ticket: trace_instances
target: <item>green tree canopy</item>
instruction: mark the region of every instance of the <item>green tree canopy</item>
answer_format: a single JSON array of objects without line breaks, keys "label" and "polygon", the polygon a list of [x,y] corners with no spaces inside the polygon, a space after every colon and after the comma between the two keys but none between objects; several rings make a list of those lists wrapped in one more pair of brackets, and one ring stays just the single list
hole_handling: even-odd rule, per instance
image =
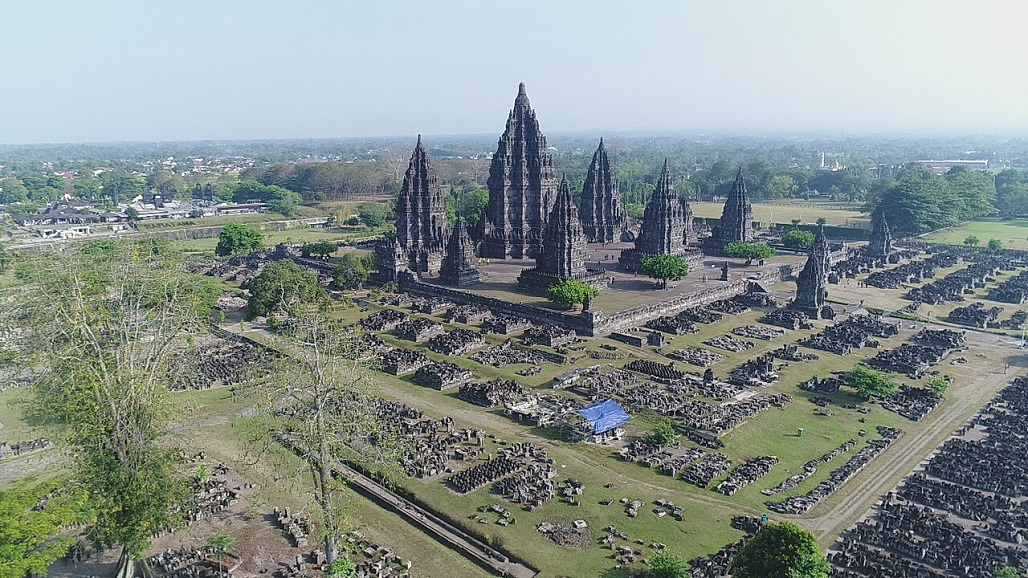
[{"label": "green tree canopy", "polygon": [[674,444],[678,436],[677,432],[672,421],[668,419],[663,419],[655,424],[651,434],[650,439],[662,447],[670,446]]},{"label": "green tree canopy", "polygon": [[592,298],[596,297],[599,293],[597,288],[586,283],[573,279],[569,279],[550,286],[547,291],[547,299],[553,302],[570,307],[570,306],[584,303],[587,297]]},{"label": "green tree canopy", "polygon": [[314,257],[327,258],[336,252],[339,247],[337,243],[329,241],[317,241],[319,242],[306,243],[302,246],[301,251],[302,255],[306,257]]},{"label": "green tree canopy", "polygon": [[739,551],[732,563],[732,577],[737,578],[827,578],[829,574],[829,566],[817,543],[814,535],[790,522],[764,524],[754,537],[747,541]]},{"label": "green tree canopy", "polygon": [[[874,208],[884,211],[890,225],[897,233],[904,235],[920,234],[955,225],[962,221],[989,214],[992,210],[989,187],[982,184],[980,176],[955,176],[949,179],[935,175],[927,168],[919,164],[912,164],[903,168],[896,179],[880,194]],[[963,197],[963,192],[969,196]]]},{"label": "green tree canopy", "polygon": [[689,267],[682,256],[666,254],[642,259],[641,264],[642,271],[652,278],[661,280],[663,287],[667,287],[668,280],[679,280],[688,274]]},{"label": "green tree canopy", "polygon": [[791,230],[782,238],[782,244],[794,250],[801,250],[808,249],[813,245],[814,239],[814,235],[812,232],[798,229]]},{"label": "green tree canopy", "polygon": [[54,480],[34,487],[22,484],[6,490],[0,490],[0,576],[20,578],[27,576],[45,576],[51,565],[63,556],[75,542],[75,538],[67,536],[59,537],[64,528],[74,524],[89,523],[93,521],[93,514],[88,505],[88,494],[80,485]]},{"label": "green tree canopy", "polygon": [[470,228],[478,224],[484,215],[485,208],[488,203],[489,196],[488,189],[483,188],[463,193],[457,206],[457,210]]},{"label": "green tree canopy", "polygon": [[926,389],[941,397],[947,392],[950,386],[950,382],[942,376],[938,375],[935,375],[928,378],[925,384]]},{"label": "green tree canopy", "polygon": [[980,240],[977,236],[971,235],[963,239],[963,244],[969,247],[974,247],[980,245]]},{"label": "green tree canopy", "polygon": [[648,575],[652,578],[687,578],[689,574],[688,571],[688,565],[682,557],[665,550],[656,554],[649,558],[649,568]]},{"label": "green tree canopy", "polygon": [[197,335],[206,330],[211,304],[210,281],[189,273],[166,239],[149,239],[138,242],[103,241],[66,246],[61,253],[43,252],[19,262],[17,304],[12,311],[0,311],[0,325],[22,329],[17,341],[27,367],[45,369],[33,372],[36,413],[59,431],[63,442],[73,450],[75,477],[87,491],[96,515],[91,530],[99,540],[122,547],[121,567],[127,572],[146,553],[153,535],[177,523],[170,509],[184,487],[174,469],[175,453],[163,440],[169,418],[168,385],[177,369],[168,361],[177,356],[189,357]]},{"label": "green tree canopy", "polygon": [[858,394],[866,398],[883,398],[898,392],[899,386],[894,377],[884,372],[875,370],[863,364],[858,364],[854,369],[843,374],[843,381],[849,386],[856,390]]},{"label": "green tree canopy", "polygon": [[315,275],[289,259],[284,259],[267,265],[254,280],[250,289],[251,294],[248,302],[251,316],[265,316],[275,311],[294,304],[319,306],[327,303],[328,297]]},{"label": "green tree canopy", "polygon": [[215,249],[215,255],[222,256],[248,254],[255,251],[260,251],[263,247],[263,234],[257,229],[240,224],[226,224],[219,234],[218,242]]},{"label": "green tree canopy", "polygon": [[385,224],[392,214],[392,209],[388,203],[376,202],[364,202],[357,205],[357,209],[360,220],[368,227],[372,228],[376,228]]},{"label": "green tree canopy", "polygon": [[345,289],[358,289],[367,281],[374,266],[375,257],[373,253],[362,255],[355,251],[348,251],[343,253],[333,270],[333,282],[337,287]]},{"label": "green tree canopy", "polygon": [[225,195],[230,195],[235,202],[244,202],[257,201],[267,203],[270,210],[288,217],[294,213],[296,207],[302,200],[301,195],[285,188],[275,185],[265,185],[255,181],[243,181],[226,186]]},{"label": "green tree canopy", "polygon": [[775,250],[764,243],[753,243],[733,242],[725,245],[725,252],[729,257],[746,259],[749,264],[754,260],[768,259],[774,255]]},{"label": "green tree canopy", "polygon": [[987,244],[987,248],[994,251],[998,251],[1002,249],[1003,245],[1001,240],[994,238],[989,240]]}]

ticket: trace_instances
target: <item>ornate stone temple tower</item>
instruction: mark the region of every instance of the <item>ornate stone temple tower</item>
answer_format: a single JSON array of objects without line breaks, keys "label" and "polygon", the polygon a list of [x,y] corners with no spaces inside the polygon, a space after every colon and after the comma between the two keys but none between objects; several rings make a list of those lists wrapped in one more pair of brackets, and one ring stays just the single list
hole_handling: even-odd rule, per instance
[{"label": "ornate stone temple tower", "polygon": [[712,236],[708,241],[707,251],[716,254],[722,253],[725,245],[734,242],[751,242],[753,238],[752,222],[753,220],[752,209],[740,168],[732,188],[726,199],[721,218],[718,225],[714,227]]},{"label": "ornate stone temple tower", "polygon": [[869,242],[866,249],[871,256],[877,258],[881,258],[883,262],[887,260],[892,250],[892,241],[891,232],[884,211],[878,210],[872,216],[872,231],[869,238]]},{"label": "ornate stone temple tower", "polygon": [[462,217],[458,216],[457,222],[450,233],[440,271],[440,282],[461,287],[476,283],[480,280],[479,272],[475,266],[474,246],[468,232]]},{"label": "ornate stone temple tower", "polygon": [[589,272],[585,266],[585,238],[566,178],[562,178],[558,188],[555,202],[543,235],[541,249],[536,258],[536,267],[524,270],[519,277],[519,283],[529,289],[536,291],[544,291],[552,284],[569,279],[576,279],[598,285],[601,276],[599,272]]},{"label": "ornate stone temple tower", "polygon": [[412,154],[395,207],[396,219],[396,242],[385,242],[376,247],[376,260],[380,275],[385,280],[396,280],[398,273],[402,271],[431,273],[439,270],[443,255],[443,244],[446,237],[445,201],[438,186],[434,170],[429,163],[428,156],[419,134],[417,144]]},{"label": "ornate stone temple tower", "polygon": [[498,148],[492,159],[488,178],[489,200],[486,206],[481,255],[492,258],[534,258],[538,253],[546,223],[556,192],[556,174],[547,148],[546,139],[539,129],[539,124],[525,91],[525,84],[521,83],[504,132],[498,142]]},{"label": "ornate stone temple tower", "polygon": [[625,212],[621,205],[617,182],[601,138],[588,170],[582,194],[580,214],[584,233],[589,242],[616,242],[622,240],[622,234],[626,231],[627,220]]},{"label": "ornate stone temple tower", "polygon": [[808,258],[803,269],[797,277],[797,295],[790,308],[806,313],[811,319],[830,319],[834,317],[834,313],[831,307],[826,304],[828,275],[831,267],[829,246],[822,225],[815,236],[814,242],[809,251]]},{"label": "ornate stone temple tower", "polygon": [[642,259],[666,254],[679,255],[690,261],[698,259],[702,256],[699,251],[689,246],[697,240],[693,227],[693,215],[688,203],[680,200],[674,190],[667,160],[665,160],[661,174],[646,207],[640,235],[635,239],[635,249],[623,251],[619,261],[621,267],[631,270],[638,270]]}]

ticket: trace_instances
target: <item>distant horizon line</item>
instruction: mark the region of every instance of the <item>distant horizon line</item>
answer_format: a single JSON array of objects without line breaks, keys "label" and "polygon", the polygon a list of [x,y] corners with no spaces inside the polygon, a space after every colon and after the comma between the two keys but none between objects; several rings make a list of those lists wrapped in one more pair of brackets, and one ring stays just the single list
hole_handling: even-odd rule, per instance
[{"label": "distant horizon line", "polygon": [[[718,131],[667,130],[663,131],[641,130],[596,131],[592,130],[575,130],[571,131],[554,131],[546,133],[547,138],[592,138],[624,137],[628,138],[693,137],[723,138],[727,137],[780,138],[794,139],[799,138],[880,138],[884,137],[917,139],[936,138],[979,138],[1008,139],[1028,138],[1028,133],[1008,132],[910,132],[869,131],[863,132],[842,130],[837,131]],[[39,142],[0,142],[0,147],[97,146],[136,145],[145,144],[238,143],[296,141],[349,141],[415,138],[420,134],[424,139],[439,138],[499,138],[499,133],[484,133],[419,133],[351,136],[285,137],[249,137],[139,140],[57,141]]]}]

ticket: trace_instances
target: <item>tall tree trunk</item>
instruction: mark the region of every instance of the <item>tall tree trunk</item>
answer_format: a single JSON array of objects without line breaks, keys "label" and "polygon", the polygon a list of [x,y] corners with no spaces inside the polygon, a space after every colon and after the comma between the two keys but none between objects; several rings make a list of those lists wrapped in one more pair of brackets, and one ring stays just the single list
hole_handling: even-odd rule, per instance
[{"label": "tall tree trunk", "polygon": [[[325,533],[324,544],[326,561],[329,565],[336,560],[339,554],[338,537],[331,488],[332,474],[331,455],[326,437],[322,434],[319,450],[318,468],[317,473],[319,480],[321,505],[324,515]],[[320,432],[326,431],[323,415],[318,414]]]},{"label": "tall tree trunk", "polygon": [[129,554],[127,549],[123,547],[118,563],[115,578],[135,578],[136,564]]}]

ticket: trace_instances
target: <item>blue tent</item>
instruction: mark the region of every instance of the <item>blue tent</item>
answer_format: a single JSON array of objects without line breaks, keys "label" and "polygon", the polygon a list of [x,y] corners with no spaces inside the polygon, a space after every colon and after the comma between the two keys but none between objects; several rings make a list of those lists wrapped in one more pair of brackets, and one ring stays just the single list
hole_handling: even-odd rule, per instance
[{"label": "blue tent", "polygon": [[630,418],[626,411],[617,403],[613,400],[604,400],[579,410],[579,414],[592,425],[595,434],[601,434],[616,428],[628,422]]}]

